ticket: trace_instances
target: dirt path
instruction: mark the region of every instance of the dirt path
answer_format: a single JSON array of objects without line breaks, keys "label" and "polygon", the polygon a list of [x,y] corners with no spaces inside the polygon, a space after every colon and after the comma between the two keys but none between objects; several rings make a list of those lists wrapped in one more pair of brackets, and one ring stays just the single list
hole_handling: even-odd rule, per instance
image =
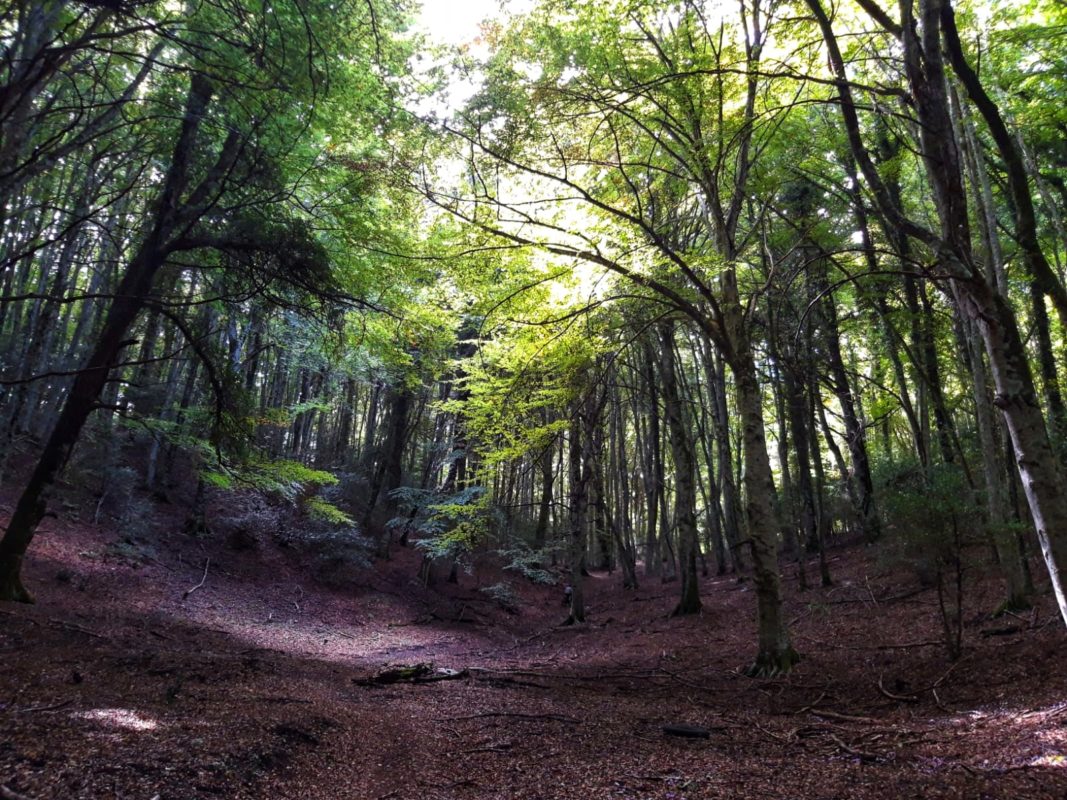
[{"label": "dirt path", "polygon": [[[1062,670],[1067,648],[1047,602],[1034,616],[991,621],[977,614],[996,597],[993,584],[972,599],[964,658],[954,666],[945,661],[938,639],[933,595],[868,570],[869,554],[846,552],[833,563],[837,586],[789,599],[802,664],[788,679],[753,681],[738,674],[754,642],[749,585],[724,578],[704,583],[704,615],[668,621],[674,586],[655,585],[627,595],[609,575],[590,578],[590,625],[560,629],[559,590],[523,586],[521,613],[505,614],[476,589],[501,578],[486,571],[435,591],[414,584],[416,555],[403,551],[358,589],[330,590],[307,583],[283,553],[229,556],[178,536],[139,567],[111,552],[103,531],[56,524],[28,567],[39,605],[0,607],[0,785],[36,800],[51,798],[292,798],[302,800],[413,798],[704,798],[1067,797],[1067,693]],[[461,680],[382,686],[356,684],[385,665],[427,662],[470,672]],[[708,739],[667,738],[661,726],[678,723],[705,727]]]}]

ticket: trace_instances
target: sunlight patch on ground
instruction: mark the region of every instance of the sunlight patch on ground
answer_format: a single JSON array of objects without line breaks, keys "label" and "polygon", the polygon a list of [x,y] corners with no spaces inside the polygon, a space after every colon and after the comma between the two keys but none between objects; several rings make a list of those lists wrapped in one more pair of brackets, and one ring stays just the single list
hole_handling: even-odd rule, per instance
[{"label": "sunlight patch on ground", "polygon": [[1024,725],[1047,722],[1061,716],[1067,717],[1067,703],[1057,703],[1043,708],[978,708],[959,712],[961,716],[956,718],[956,723],[969,721],[976,722],[1007,722],[1019,725]]},{"label": "sunlight patch on ground", "polygon": [[1057,754],[1048,754],[1037,757],[1030,762],[1030,766],[1041,767],[1051,767],[1067,769],[1067,756],[1058,752]]},{"label": "sunlight patch on ground", "polygon": [[73,716],[91,721],[99,722],[110,727],[136,731],[148,731],[158,729],[159,723],[155,720],[140,714],[134,710],[118,708],[101,708],[88,711],[75,713]]},{"label": "sunlight patch on ground", "polygon": [[1014,721],[1018,724],[1023,724],[1033,722],[1043,722],[1062,715],[1067,715],[1067,703],[1058,703],[1045,708],[1033,709],[1029,709],[1018,711],[1014,714]]},{"label": "sunlight patch on ground", "polygon": [[[220,607],[209,593],[182,607],[182,615],[173,615],[182,622],[225,635],[253,649],[261,648],[322,661],[350,664],[356,661],[403,661],[426,658],[427,654],[451,651],[463,638],[454,630],[432,624],[423,610],[412,608],[402,603],[384,603],[362,610],[382,622],[368,625],[365,619],[339,625],[302,613],[286,609],[283,603],[242,608]],[[467,640],[482,641],[483,637],[473,633]],[[493,647],[492,639],[484,638],[485,647]]]}]

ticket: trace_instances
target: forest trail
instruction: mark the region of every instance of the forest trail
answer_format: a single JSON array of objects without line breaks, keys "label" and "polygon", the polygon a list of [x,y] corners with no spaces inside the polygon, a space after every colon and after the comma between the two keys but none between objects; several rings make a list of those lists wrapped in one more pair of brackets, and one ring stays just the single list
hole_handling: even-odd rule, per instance
[{"label": "forest trail", "polygon": [[[563,629],[560,589],[513,581],[522,599],[517,613],[507,613],[477,590],[502,578],[484,564],[453,586],[422,587],[415,579],[419,554],[403,549],[367,572],[367,586],[330,589],[312,583],[287,552],[267,547],[250,556],[176,534],[157,547],[116,547],[106,529],[53,519],[27,566],[39,604],[0,608],[0,784],[29,798],[113,798],[175,800],[216,797],[381,800],[388,798],[842,798],[920,797],[1062,798],[1067,795],[1067,713],[1061,667],[1067,652],[1047,596],[1035,617],[990,620],[977,613],[996,598],[996,586],[969,598],[964,658],[954,666],[945,660],[937,626],[936,597],[876,563],[874,552],[854,548],[834,553],[835,587],[798,594],[787,579],[788,606],[804,661],[786,680],[751,680],[739,674],[754,640],[753,601],[748,583],[727,577],[702,581],[703,615],[669,620],[677,586],[650,583],[635,594],[621,591],[617,575],[593,575],[588,583],[590,623]],[[386,665],[422,663],[469,671],[468,677],[424,684],[357,685]],[[666,737],[665,724],[699,725],[711,734],[706,740]]]}]

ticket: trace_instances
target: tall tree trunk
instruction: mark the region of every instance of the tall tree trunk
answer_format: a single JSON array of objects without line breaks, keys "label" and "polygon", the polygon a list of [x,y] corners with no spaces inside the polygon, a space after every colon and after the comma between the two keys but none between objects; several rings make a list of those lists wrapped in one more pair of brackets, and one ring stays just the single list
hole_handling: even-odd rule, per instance
[{"label": "tall tree trunk", "polygon": [[583,585],[583,579],[587,501],[587,481],[588,477],[585,467],[582,436],[581,403],[576,401],[569,432],[568,470],[569,482],[569,526],[570,606],[567,624],[581,623],[585,621],[585,607]]},{"label": "tall tree trunk", "polygon": [[740,503],[735,478],[733,449],[731,443],[731,428],[728,407],[724,366],[722,360],[715,356],[710,343],[706,343],[704,354],[705,375],[711,399],[716,440],[720,482],[722,494],[723,528],[734,572],[744,571],[745,561],[741,545]]},{"label": "tall tree trunk", "polygon": [[645,543],[645,576],[661,575],[662,570],[660,551],[661,545],[658,528],[661,500],[664,490],[663,470],[662,466],[660,420],[657,385],[652,354],[646,345],[643,351],[644,356],[641,366],[647,403],[647,424],[643,450],[645,460],[643,472],[645,476],[645,495],[647,509]]},{"label": "tall tree trunk", "polygon": [[873,484],[867,447],[865,426],[859,415],[843,357],[836,309],[825,272],[826,266],[823,259],[817,254],[811,259],[813,276],[812,287],[817,297],[822,298],[817,303],[819,327],[823,335],[830,374],[830,386],[838,400],[845,428],[846,443],[850,454],[863,534],[868,542],[876,541],[880,534],[880,523],[875,504]]},{"label": "tall tree trunk", "polygon": [[196,143],[198,130],[212,95],[212,87],[206,79],[194,74],[185,107],[182,126],[161,192],[154,224],[129,264],[110,304],[102,331],[84,368],[75,378],[56,424],[17,503],[6,532],[0,543],[0,600],[33,601],[20,579],[22,560],[47,508],[48,494],[69,457],[87,419],[95,408],[112,369],[128,344],[127,332],[150,296],[155,276],[165,262],[169,238],[178,222],[182,195],[189,179],[189,169]]},{"label": "tall tree trunk", "polygon": [[884,217],[899,232],[919,239],[933,249],[952,278],[952,288],[962,300],[963,311],[977,323],[986,349],[996,394],[993,402],[1002,411],[1011,436],[1016,463],[1061,615],[1067,623],[1067,602],[1061,570],[1067,559],[1067,503],[1056,457],[1052,449],[1014,312],[1007,300],[989,282],[972,258],[966,195],[962,179],[959,149],[951,122],[943,64],[940,31],[944,0],[920,0],[921,29],[915,22],[910,2],[902,5],[901,34],[905,67],[919,124],[921,151],[933,191],[941,231],[936,234],[907,218],[886,194],[885,188],[864,147],[860,125],[844,63],[832,25],[819,0],[806,0],[821,28],[837,81],[839,104],[854,155]]},{"label": "tall tree trunk", "polygon": [[699,544],[696,520],[696,460],[692,445],[691,433],[685,417],[678,386],[673,323],[665,322],[658,326],[661,354],[659,362],[661,389],[664,401],[665,415],[675,474],[675,521],[679,534],[679,571],[681,579],[679,601],[671,614],[675,616],[699,613],[701,605],[696,564]]},{"label": "tall tree trunk", "polygon": [[539,504],[537,521],[534,533],[534,547],[539,550],[545,547],[549,525],[555,478],[554,458],[555,448],[555,438],[544,444],[543,449],[536,459],[540,473],[541,494]]},{"label": "tall tree trunk", "polygon": [[789,671],[799,658],[792,646],[783,610],[779,574],[777,534],[778,526],[775,516],[775,491],[768,453],[763,414],[763,399],[759,384],[754,356],[743,317],[744,313],[738,291],[736,274],[731,267],[723,275],[723,304],[726,334],[732,348],[730,365],[735,378],[739,424],[741,428],[748,541],[753,560],[753,574],[757,600],[758,638],[758,653],[749,670],[750,675],[776,675]]}]

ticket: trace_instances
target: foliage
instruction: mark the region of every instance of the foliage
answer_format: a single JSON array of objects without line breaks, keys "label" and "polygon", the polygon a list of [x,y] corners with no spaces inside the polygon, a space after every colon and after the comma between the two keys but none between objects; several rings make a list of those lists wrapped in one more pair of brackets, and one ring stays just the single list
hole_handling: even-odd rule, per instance
[{"label": "foliage", "polygon": [[543,585],[556,585],[559,579],[557,574],[545,568],[546,564],[554,560],[555,553],[551,552],[551,548],[536,550],[522,546],[503,550],[498,551],[504,562],[503,570],[511,571],[536,584]]},{"label": "foliage", "polygon": [[505,581],[502,581],[492,585],[480,588],[478,591],[486,596],[507,612],[513,614],[518,613],[520,605],[520,598],[512,585]]},{"label": "foliage", "polygon": [[923,585],[936,587],[947,650],[952,661],[960,657],[963,620],[963,584],[969,558],[966,549],[989,542],[988,534],[974,534],[983,530],[981,518],[961,469],[953,465],[940,465],[924,473],[913,466],[896,467],[885,479],[884,506],[894,546],[900,559],[914,571]]},{"label": "foliage", "polygon": [[305,513],[312,519],[338,526],[354,526],[354,521],[350,516],[322,498],[314,496],[307,499],[304,505]]},{"label": "foliage", "polygon": [[450,493],[401,487],[393,493],[404,516],[395,517],[388,523],[390,528],[408,532],[415,539],[415,545],[421,549],[432,559],[464,560],[479,544],[484,542],[490,531],[491,510],[484,487],[474,485]]}]

